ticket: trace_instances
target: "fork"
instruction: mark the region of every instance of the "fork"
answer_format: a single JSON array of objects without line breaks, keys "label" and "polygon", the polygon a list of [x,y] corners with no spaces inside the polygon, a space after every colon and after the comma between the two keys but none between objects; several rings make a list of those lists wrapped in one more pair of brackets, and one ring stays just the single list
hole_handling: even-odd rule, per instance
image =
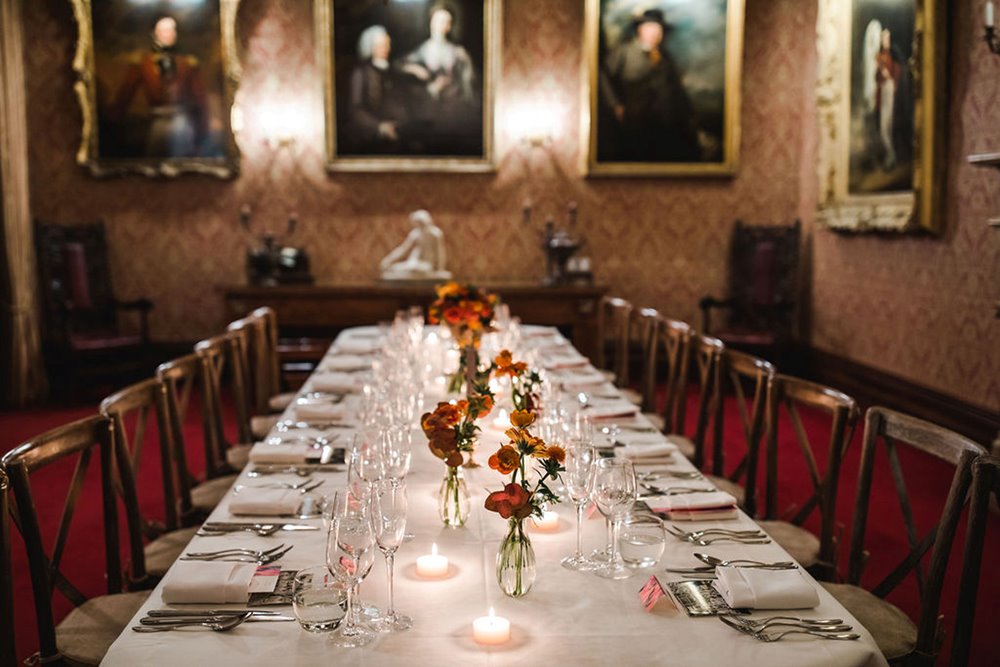
[{"label": "fork", "polygon": [[713,488],[700,488],[678,487],[660,487],[643,483],[640,485],[648,491],[655,494],[664,495],[682,495],[698,493],[711,493],[717,490]]},{"label": "fork", "polygon": [[310,473],[308,477],[296,482],[268,482],[260,484],[250,485],[237,485],[233,488],[240,489],[265,488],[275,488],[295,490],[299,489],[313,482],[314,481]]},{"label": "fork", "polygon": [[765,535],[761,530],[738,530],[719,528],[713,528],[696,531],[686,532],[672,525],[664,524],[665,529],[673,535],[686,540],[697,539],[707,535],[714,534],[753,537],[764,537]]},{"label": "fork", "polygon": [[281,524],[265,524],[256,526],[250,526],[234,529],[218,530],[210,529],[203,527],[195,534],[199,536],[220,536],[235,532],[251,532],[263,537],[270,536],[274,534],[281,529]]},{"label": "fork", "polygon": [[223,632],[231,630],[240,625],[250,618],[252,612],[245,613],[231,616],[221,620],[217,619],[213,619],[205,621],[189,622],[184,622],[160,625],[142,625],[132,626],[132,630],[136,632],[157,632],[168,631],[180,628],[189,627],[196,627],[200,626],[207,627],[217,632]]},{"label": "fork", "polygon": [[774,626],[784,626],[802,629],[808,629],[826,632],[846,632],[852,630],[852,626],[844,624],[841,619],[807,619],[789,616],[777,616],[761,619],[754,619],[726,614],[726,616],[737,623],[742,624],[754,631],[762,631]]},{"label": "fork", "polygon": [[768,538],[755,539],[744,537],[727,535],[717,537],[688,540],[692,543],[701,546],[708,546],[717,542],[729,541],[741,544],[770,544],[772,541]]},{"label": "fork", "polygon": [[280,551],[268,554],[259,553],[253,554],[230,554],[217,556],[199,557],[194,557],[190,555],[181,556],[181,560],[196,561],[215,561],[256,563],[259,565],[264,565],[269,564],[278,560],[288,553],[292,549],[294,545],[290,545]]},{"label": "fork", "polygon": [[228,555],[237,555],[241,554],[250,555],[265,555],[279,551],[285,547],[285,544],[280,544],[270,549],[264,550],[258,550],[242,548],[233,548],[214,551],[198,552],[190,552],[184,555],[194,557],[208,557]]},{"label": "fork", "polygon": [[860,639],[860,635],[855,633],[831,632],[829,633],[818,630],[800,629],[793,629],[769,634],[762,631],[748,633],[754,638],[764,642],[776,642],[789,635],[796,634],[801,634],[810,635],[830,640],[855,640]]}]

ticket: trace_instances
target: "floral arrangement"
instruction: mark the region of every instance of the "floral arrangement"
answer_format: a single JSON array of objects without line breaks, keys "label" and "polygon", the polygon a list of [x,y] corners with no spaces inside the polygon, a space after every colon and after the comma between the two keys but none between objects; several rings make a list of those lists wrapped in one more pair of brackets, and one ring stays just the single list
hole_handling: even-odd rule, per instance
[{"label": "floral arrangement", "polygon": [[513,407],[517,410],[535,412],[539,404],[539,389],[542,381],[537,371],[528,369],[526,362],[514,362],[511,351],[505,349],[494,359],[493,372],[495,377],[509,377],[511,381]]},{"label": "floral arrangement", "polygon": [[[547,485],[547,480],[558,480],[559,474],[564,471],[565,449],[556,445],[547,445],[542,439],[531,434],[528,428],[536,419],[536,414],[526,410],[515,410],[510,417],[512,427],[504,433],[510,441],[489,458],[489,466],[503,475],[511,475],[510,480],[502,490],[490,493],[485,502],[485,509],[498,513],[503,518],[525,519],[533,514],[541,518],[545,503],[558,502],[558,498]],[[529,482],[527,475],[527,461],[534,458],[540,463],[540,475],[536,481]]]},{"label": "floral arrangement", "polygon": [[442,322],[450,328],[460,349],[471,345],[478,348],[482,334],[493,330],[494,309],[499,302],[498,296],[471,285],[463,285],[453,281],[436,286],[436,299],[428,308],[428,320],[430,324],[438,324]]},{"label": "floral arrangement", "polygon": [[463,465],[465,453],[471,453],[474,449],[476,438],[480,429],[475,423],[478,418],[488,415],[494,404],[494,397],[486,382],[477,383],[467,399],[454,402],[440,402],[433,412],[425,413],[421,418],[421,427],[428,440],[430,451],[452,468]]}]

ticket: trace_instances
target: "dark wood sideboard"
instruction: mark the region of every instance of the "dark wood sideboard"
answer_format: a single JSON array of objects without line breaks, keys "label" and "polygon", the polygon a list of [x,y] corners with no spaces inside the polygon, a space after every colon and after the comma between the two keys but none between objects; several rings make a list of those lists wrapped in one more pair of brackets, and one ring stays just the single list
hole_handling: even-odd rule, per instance
[{"label": "dark wood sideboard", "polygon": [[[316,337],[331,338],[344,328],[391,320],[397,310],[414,305],[428,306],[434,297],[433,286],[424,284],[369,283],[365,284],[297,285],[269,287],[243,286],[222,286],[228,319],[235,319],[260,306],[269,306],[277,312],[282,337]],[[599,302],[609,289],[602,285],[545,287],[535,283],[476,283],[498,294],[510,308],[512,314],[526,323],[556,326],[571,339],[582,353],[593,358],[596,353],[598,341],[597,319]]]}]

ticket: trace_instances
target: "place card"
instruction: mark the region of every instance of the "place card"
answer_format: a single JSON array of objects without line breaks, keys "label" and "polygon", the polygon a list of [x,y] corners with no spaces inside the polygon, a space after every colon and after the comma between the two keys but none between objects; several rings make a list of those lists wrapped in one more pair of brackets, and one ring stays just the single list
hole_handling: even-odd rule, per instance
[{"label": "place card", "polygon": [[294,580],[298,570],[281,570],[275,580],[275,584],[270,592],[251,592],[247,606],[252,607],[278,605],[288,605],[292,604],[292,598],[294,590]]},{"label": "place card", "polygon": [[259,593],[273,593],[278,583],[281,572],[280,566],[259,566],[249,584],[248,591],[250,594]]},{"label": "place card", "polygon": [[665,598],[673,604],[664,588],[654,574],[639,591],[639,597],[644,607],[647,612],[652,612],[659,601]]},{"label": "place card", "polygon": [[691,580],[693,581],[673,582],[668,583],[667,587],[672,595],[680,604],[689,616],[710,616],[722,614],[748,613],[746,609],[735,610],[726,603],[722,596],[715,588],[712,580]]}]

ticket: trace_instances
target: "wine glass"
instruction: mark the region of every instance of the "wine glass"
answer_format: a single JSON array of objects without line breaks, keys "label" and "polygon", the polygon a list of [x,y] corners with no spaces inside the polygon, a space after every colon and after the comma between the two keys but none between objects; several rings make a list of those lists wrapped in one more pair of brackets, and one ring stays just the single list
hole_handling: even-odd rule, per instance
[{"label": "wine glass", "polygon": [[356,588],[370,571],[374,561],[375,537],[371,522],[368,502],[361,502],[351,494],[345,492],[337,494],[327,544],[327,566],[333,576],[342,581],[347,589],[347,611],[341,629],[331,640],[335,645],[343,647],[358,647],[366,645],[374,639],[374,633],[359,622],[355,616]]},{"label": "wine glass", "polygon": [[387,577],[389,602],[387,614],[374,623],[379,632],[396,632],[408,629],[412,626],[412,621],[408,616],[399,614],[395,611],[393,590],[394,556],[404,537],[407,510],[406,485],[387,479],[378,481],[374,486],[371,501],[371,517],[376,543],[385,558]]},{"label": "wine glass", "polygon": [[618,546],[618,536],[622,518],[632,506],[636,493],[636,480],[632,463],[625,459],[605,458],[597,462],[594,485],[594,497],[599,509],[610,518],[612,526],[611,555],[609,563],[596,571],[599,576],[611,579],[623,579],[631,576],[632,572],[623,565]]},{"label": "wine glass", "polygon": [[383,472],[385,477],[391,481],[395,487],[400,485],[409,471],[412,457],[412,435],[408,425],[397,425],[385,429],[381,437]]},{"label": "wine glass", "polygon": [[591,570],[596,564],[582,554],[582,525],[584,510],[593,490],[595,475],[595,463],[598,457],[596,449],[588,443],[573,441],[566,451],[565,465],[566,471],[561,476],[568,497],[575,504],[577,516],[576,547],[575,555],[562,559],[562,566],[571,570]]}]

